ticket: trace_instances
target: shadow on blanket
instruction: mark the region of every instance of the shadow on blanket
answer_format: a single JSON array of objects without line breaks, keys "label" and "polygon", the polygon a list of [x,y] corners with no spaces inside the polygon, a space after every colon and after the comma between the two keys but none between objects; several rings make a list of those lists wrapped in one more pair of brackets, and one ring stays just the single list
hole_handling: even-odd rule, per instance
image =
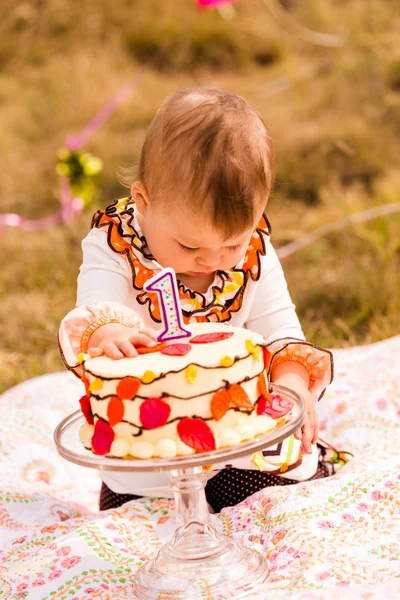
[{"label": "shadow on blanket", "polygon": [[[336,374],[334,383],[318,406],[322,438],[337,448],[351,451],[355,457],[333,477],[282,487],[268,488],[255,494],[240,504],[212,517],[219,529],[264,553],[270,562],[271,576],[258,595],[260,599],[273,590],[273,599],[331,600],[344,597],[342,587],[346,587],[345,598],[388,599],[400,598],[400,336],[373,345],[335,351]],[[133,598],[132,575],[141,564],[153,555],[173,530],[173,501],[166,499],[143,499],[130,502],[118,509],[97,513],[99,478],[96,472],[69,464],[58,456],[52,441],[53,430],[62,417],[76,409],[82,384],[69,373],[56,373],[28,381],[0,396],[0,534],[1,546],[0,599],[35,598],[43,600],[69,598]]]}]

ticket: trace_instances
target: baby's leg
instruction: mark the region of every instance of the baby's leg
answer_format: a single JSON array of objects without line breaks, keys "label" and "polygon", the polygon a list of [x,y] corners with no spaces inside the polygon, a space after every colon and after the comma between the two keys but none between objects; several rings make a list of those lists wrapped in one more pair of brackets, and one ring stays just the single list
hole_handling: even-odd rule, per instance
[{"label": "baby's leg", "polygon": [[267,487],[281,485],[288,485],[298,483],[298,481],[254,470],[246,469],[239,469],[232,467],[223,469],[216,475],[208,480],[206,487],[206,494],[207,502],[211,505],[215,512],[220,512],[224,507],[233,506],[241,502],[251,495]]},{"label": "baby's leg", "polygon": [[114,492],[103,482],[101,488],[100,494],[99,505],[100,511],[117,508],[129,501],[135,499],[141,498],[141,496],[137,496],[132,494],[121,494]]}]

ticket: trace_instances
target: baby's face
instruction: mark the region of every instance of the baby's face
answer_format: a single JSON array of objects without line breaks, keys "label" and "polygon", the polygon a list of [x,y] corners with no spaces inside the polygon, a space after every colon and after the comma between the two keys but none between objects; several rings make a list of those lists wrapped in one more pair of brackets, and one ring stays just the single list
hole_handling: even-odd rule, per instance
[{"label": "baby's face", "polygon": [[140,219],[142,228],[150,250],[156,260],[164,267],[172,267],[176,273],[196,277],[203,277],[211,274],[218,270],[225,270],[234,267],[244,256],[249,245],[251,237],[259,219],[255,222],[254,226],[229,239],[224,239],[223,235],[214,229],[206,219],[193,214],[188,207],[181,208],[167,209],[160,202],[155,205],[149,206],[146,212]]}]

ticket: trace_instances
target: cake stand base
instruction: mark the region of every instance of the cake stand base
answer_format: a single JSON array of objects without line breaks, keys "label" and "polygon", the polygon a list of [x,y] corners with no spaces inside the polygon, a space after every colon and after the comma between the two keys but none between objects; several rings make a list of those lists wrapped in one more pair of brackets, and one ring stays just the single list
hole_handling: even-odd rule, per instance
[{"label": "cake stand base", "polygon": [[156,557],[141,567],[135,577],[135,599],[140,600],[158,600],[162,598],[170,598],[176,600],[195,600],[203,598],[206,590],[209,598],[249,598],[266,579],[269,573],[267,564],[262,555],[237,543],[231,538],[218,532],[212,527],[204,490],[206,477],[201,468],[194,468],[171,472],[171,486],[174,491],[178,528],[172,540],[161,548]]},{"label": "cake stand base", "polygon": [[255,595],[259,585],[267,579],[269,572],[265,559],[257,552],[238,544],[227,536],[221,535],[211,527],[198,522],[192,522],[177,531],[172,541],[162,547],[157,556],[140,568],[135,577],[135,599],[140,600],[157,600],[163,598],[170,598],[176,600],[193,600],[204,599],[206,590],[209,598],[249,598]]}]

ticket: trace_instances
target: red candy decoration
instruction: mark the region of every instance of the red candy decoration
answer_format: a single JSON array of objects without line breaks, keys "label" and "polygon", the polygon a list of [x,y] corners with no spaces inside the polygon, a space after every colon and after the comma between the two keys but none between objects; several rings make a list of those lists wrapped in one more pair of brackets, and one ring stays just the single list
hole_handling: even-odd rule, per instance
[{"label": "red candy decoration", "polygon": [[263,351],[263,355],[265,367],[267,372],[271,361],[272,355],[268,348],[264,348]]},{"label": "red candy decoration", "polygon": [[212,431],[208,425],[200,418],[184,418],[177,424],[177,431],[179,436],[183,443],[196,450],[199,452],[211,451],[216,449],[216,442]]},{"label": "red candy decoration", "polygon": [[293,407],[293,403],[277,394],[273,394],[268,398],[261,396],[257,404],[257,414],[262,415],[260,414],[267,415],[275,419],[285,416]]},{"label": "red candy decoration", "polygon": [[124,413],[124,405],[122,401],[117,396],[113,396],[110,400],[107,407],[107,415],[110,427],[112,427],[117,424],[122,420]]},{"label": "red candy decoration", "polygon": [[233,336],[235,334],[232,332],[214,332],[216,333],[202,334],[198,335],[190,339],[190,343],[196,344],[211,343],[227,339]]},{"label": "red candy decoration", "polygon": [[269,393],[267,387],[267,386],[265,377],[264,372],[259,375],[258,379],[257,390],[258,388],[258,393],[260,396],[264,396],[265,398],[269,398]]},{"label": "red candy decoration", "polygon": [[116,390],[117,394],[120,399],[132,399],[136,396],[138,391],[141,384],[140,379],[133,377],[124,377],[118,384]]},{"label": "red candy decoration", "polygon": [[192,349],[190,345],[188,344],[169,344],[171,345],[166,345],[162,350],[161,348],[161,353],[165,355],[176,356],[183,356],[189,353]]},{"label": "red candy decoration", "polygon": [[82,412],[88,424],[93,425],[94,423],[93,416],[91,408],[89,396],[85,395],[80,398],[79,402],[81,407]]},{"label": "red candy decoration", "polygon": [[112,443],[114,439],[115,435],[112,429],[109,424],[100,419],[96,421],[94,432],[92,439],[92,448],[95,453],[99,455],[103,455],[107,454],[110,450]]},{"label": "red candy decoration", "polygon": [[140,419],[141,423],[145,429],[154,429],[160,427],[166,423],[170,414],[171,409],[168,404],[159,398],[148,398],[140,405]]}]

